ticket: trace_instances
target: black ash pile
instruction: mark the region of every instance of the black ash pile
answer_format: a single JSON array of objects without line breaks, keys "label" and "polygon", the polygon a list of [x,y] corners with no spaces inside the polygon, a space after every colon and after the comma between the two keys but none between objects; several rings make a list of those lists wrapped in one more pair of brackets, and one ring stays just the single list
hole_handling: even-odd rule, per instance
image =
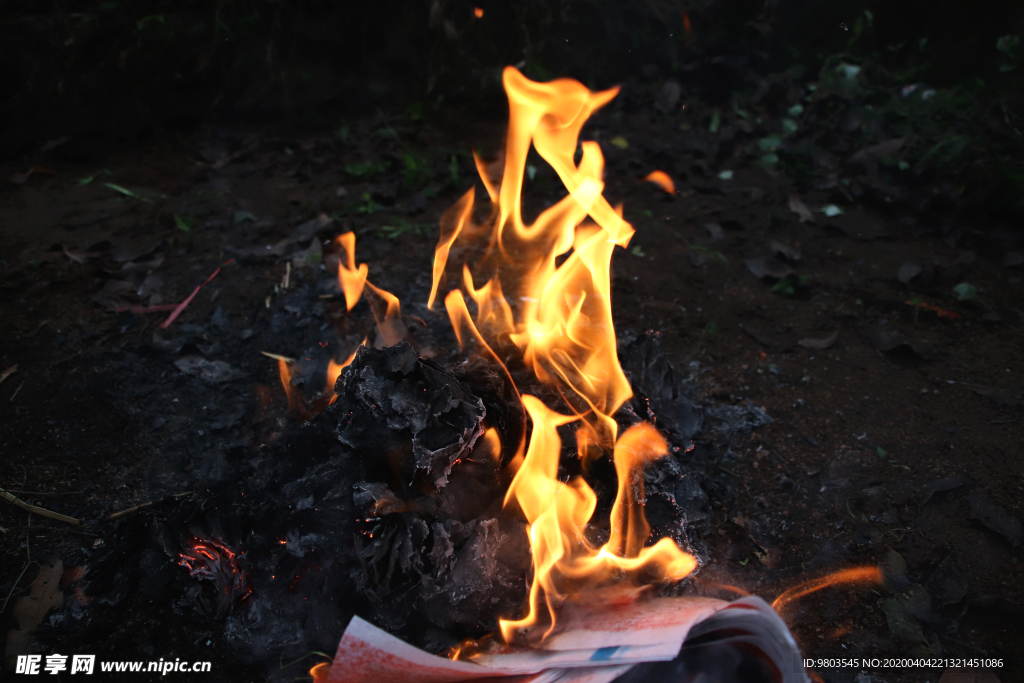
[{"label": "black ash pile", "polygon": [[[292,424],[266,445],[231,449],[219,467],[218,481],[200,486],[188,497],[165,500],[120,521],[98,553],[88,560],[81,586],[92,601],[87,607],[70,597],[55,621],[54,640],[86,646],[118,614],[132,609],[167,610],[202,623],[241,661],[257,666],[277,681],[292,677],[310,662],[281,666],[316,651],[332,653],[350,617],[355,613],[429,651],[442,652],[468,637],[479,637],[495,629],[498,617],[519,615],[527,589],[531,554],[524,522],[501,511],[510,475],[503,466],[527,427],[515,393],[496,363],[477,358],[441,366],[404,343],[383,349],[362,347],[336,383],[337,400],[309,422]],[[660,352],[656,334],[644,334],[621,347],[620,357],[636,393],[616,416],[623,427],[645,419],[657,425],[670,441],[672,454],[646,469],[646,514],[655,538],[668,536],[706,561],[707,549],[701,538],[711,517],[709,496],[728,499],[736,485],[713,466],[720,448],[710,441],[691,441],[703,430],[705,411],[687,397],[688,385]],[[598,495],[598,519],[606,519],[617,488],[614,467],[607,458],[583,474]],[[579,473],[577,454],[567,446],[561,455],[564,474]],[[756,410],[732,417],[736,424],[762,419]]]}]

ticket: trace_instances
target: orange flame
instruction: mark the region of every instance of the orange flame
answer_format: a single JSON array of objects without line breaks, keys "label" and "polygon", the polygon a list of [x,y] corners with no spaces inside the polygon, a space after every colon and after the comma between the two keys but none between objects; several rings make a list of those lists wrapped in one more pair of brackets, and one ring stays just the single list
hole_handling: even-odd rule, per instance
[{"label": "orange flame", "polygon": [[367,264],[363,263],[356,267],[355,260],[355,235],[352,231],[335,237],[335,245],[338,251],[339,257],[338,280],[340,288],[343,292],[346,300],[347,309],[351,310],[358,302],[362,295],[367,278],[368,268]]},{"label": "orange flame", "polygon": [[[533,570],[526,615],[519,620],[500,620],[501,633],[508,642],[529,626],[546,625],[545,637],[554,631],[558,608],[566,602],[604,594],[637,595],[640,581],[678,581],[693,571],[697,560],[666,538],[646,547],[651,532],[643,514],[643,466],[668,453],[667,443],[652,425],[635,425],[620,435],[613,416],[633,393],[618,361],[611,307],[611,258],[614,247],[627,245],[634,230],[603,196],[603,157],[597,142],[577,142],[588,116],[615,97],[617,89],[594,93],[576,81],[531,82],[510,66],[502,75],[512,113],[502,159],[487,164],[474,153],[475,164],[492,205],[484,223],[474,221],[475,192],[471,189],[443,215],[428,306],[433,308],[445,281],[448,258],[476,251],[484,255],[478,262],[462,265],[461,287],[476,306],[475,321],[459,288],[442,297],[462,349],[473,339],[479,351],[502,363],[495,349],[516,346],[538,381],[553,386],[563,397],[571,414],[557,413],[532,395],[521,396],[532,425],[528,448],[523,441],[508,466],[515,474],[505,499],[506,506],[520,511],[529,524]],[[557,429],[575,423],[579,457],[597,457],[611,450],[619,482],[607,542],[598,545],[588,538],[588,525],[596,510],[597,496],[581,476],[564,483],[558,477],[562,444]],[[569,194],[528,225],[523,222],[520,203],[530,144],[560,177]],[[496,434],[485,436],[484,443],[501,448]],[[493,172],[496,163],[504,164],[500,180]],[[574,159],[578,147],[582,150],[578,164]]]},{"label": "orange flame", "polygon": [[[335,393],[335,388],[337,381],[343,370],[353,362],[359,347],[357,347],[346,359],[339,363],[331,359],[329,361],[325,385],[322,396],[330,396],[328,404],[333,404],[339,395]],[[365,337],[359,346],[364,346],[366,342]]]},{"label": "orange flame", "polygon": [[389,292],[370,283],[367,278],[368,264],[362,263],[356,266],[355,253],[356,238],[354,232],[347,232],[335,238],[334,242],[338,255],[338,284],[345,297],[347,309],[351,311],[362,297],[369,292],[367,299],[376,321],[381,344],[388,347],[397,344],[407,337],[407,331],[401,318],[401,308],[399,299]]},{"label": "orange flame", "polygon": [[[301,419],[307,419],[320,413],[329,405],[334,403],[338,396],[334,391],[337,380],[343,370],[352,363],[358,350],[358,346],[347,358],[339,363],[333,359],[329,359],[324,388],[312,403],[308,403],[302,393],[291,384],[292,372],[288,361],[282,357],[278,357],[278,367],[280,380],[286,394],[288,403],[287,413],[298,413]],[[365,337],[360,346],[366,345]]]},{"label": "orange flame", "polygon": [[298,390],[293,387],[291,383],[292,374],[291,369],[287,361],[283,358],[278,358],[278,368],[280,381],[287,397],[288,407],[287,409],[289,413],[295,412],[303,402]]},{"label": "orange flame", "polygon": [[327,662],[321,662],[312,667],[309,671],[309,675],[312,679],[314,683],[326,683],[331,668],[331,664]]},{"label": "orange flame", "polygon": [[656,184],[666,193],[674,195],[676,192],[674,181],[668,174],[660,170],[655,170],[645,177],[644,180]]},{"label": "orange flame", "polygon": [[479,7],[475,7],[474,10],[474,16],[477,18],[482,18],[484,15],[484,11],[483,9]]},{"label": "orange flame", "polygon": [[884,583],[883,572],[877,567],[867,566],[847,569],[835,572],[826,576],[811,580],[800,584],[779,595],[772,604],[772,608],[778,613],[791,602],[809,594],[830,586],[863,582]]}]

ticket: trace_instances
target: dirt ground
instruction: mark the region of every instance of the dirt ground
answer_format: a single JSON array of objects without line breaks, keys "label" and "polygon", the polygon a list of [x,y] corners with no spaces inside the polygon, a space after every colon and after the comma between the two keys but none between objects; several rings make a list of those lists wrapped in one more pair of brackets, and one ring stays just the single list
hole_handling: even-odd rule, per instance
[{"label": "dirt ground", "polygon": [[[733,438],[715,465],[736,485],[728,499],[716,499],[707,532],[708,562],[697,576],[708,591],[723,583],[771,599],[793,585],[845,568],[884,564],[889,587],[861,584],[824,589],[782,610],[807,657],[1001,657],[1000,681],[1023,680],[1018,646],[1024,641],[1020,493],[1024,484],[1021,401],[1024,382],[1024,271],[1020,270],[1021,228],[856,200],[848,185],[800,182],[751,160],[745,151],[756,136],[728,118],[714,134],[707,130],[709,112],[685,110],[672,116],[636,108],[598,114],[583,137],[600,140],[607,161],[606,194],[638,231],[613,262],[615,323],[621,338],[656,329],[670,358],[706,402],[763,407],[774,422]],[[67,566],[80,565],[114,528],[105,515],[192,489],[196,479],[213,476],[204,458],[225,443],[258,444],[285,419],[276,363],[258,350],[295,357],[308,353],[291,330],[276,330],[267,311],[300,286],[318,287],[327,302],[336,295],[317,242],[308,249],[288,240],[297,227],[324,214],[334,221],[320,230],[357,233],[357,258],[370,264],[370,279],[401,297],[407,320],[436,315],[408,296],[427,287],[439,216],[475,179],[470,147],[486,151],[500,144],[502,121],[477,122],[466,112],[445,112],[424,120],[379,115],[335,129],[206,128],[135,148],[112,150],[75,138],[22,164],[0,168],[0,178],[34,172],[0,187],[0,487],[24,500],[84,521],[75,527],[0,502],[0,582],[4,632],[13,627],[10,607],[38,572],[38,562],[56,553]],[[86,644],[109,659],[210,659],[219,681],[256,679],[222,650],[211,627],[181,619],[155,627],[141,605],[136,622],[113,625],[105,640]],[[336,359],[349,354],[367,327],[335,306],[322,321],[292,312]],[[229,363],[238,374],[210,386],[183,372],[174,360],[195,355]],[[529,214],[562,195],[556,176],[537,159],[535,177],[526,185]],[[157,328],[168,314],[115,311],[115,307],[177,304],[223,265],[166,332]],[[942,668],[870,668],[870,681],[938,681]],[[263,345],[242,356],[228,356],[217,335],[248,335]],[[677,193],[671,196],[641,178],[658,167],[675,177]],[[817,670],[826,682],[853,681],[863,668]],[[174,349],[175,327],[193,337]]]}]

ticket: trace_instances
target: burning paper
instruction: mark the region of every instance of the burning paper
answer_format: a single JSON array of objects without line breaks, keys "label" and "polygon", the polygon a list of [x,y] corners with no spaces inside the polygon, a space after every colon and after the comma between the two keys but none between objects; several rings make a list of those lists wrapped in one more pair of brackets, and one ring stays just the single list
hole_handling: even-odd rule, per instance
[{"label": "burning paper", "polygon": [[797,646],[780,618],[760,598],[750,597],[731,603],[702,597],[660,599],[610,608],[594,608],[589,614],[579,613],[542,649],[497,646],[472,656],[469,661],[457,661],[430,655],[355,617],[342,637],[332,666],[314,669],[316,683],[368,683],[375,680],[396,683],[437,683],[496,679],[526,683],[611,682],[639,663],[681,661],[704,647],[732,648],[735,656],[723,658],[728,662],[756,662],[771,680],[786,683],[806,682]]}]

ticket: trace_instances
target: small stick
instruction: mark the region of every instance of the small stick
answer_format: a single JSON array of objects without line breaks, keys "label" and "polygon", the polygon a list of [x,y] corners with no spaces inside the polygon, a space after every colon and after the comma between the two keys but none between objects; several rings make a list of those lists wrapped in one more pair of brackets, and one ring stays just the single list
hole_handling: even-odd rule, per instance
[{"label": "small stick", "polygon": [[164,322],[160,324],[160,329],[167,329],[204,286],[214,279],[220,273],[222,268],[234,262],[234,259],[230,259],[219,267],[184,300],[176,307]]},{"label": "small stick", "polygon": [[99,535],[87,532],[42,525],[33,525],[29,526],[13,526],[5,531],[22,531],[41,532],[72,533],[97,538]]},{"label": "small stick", "polygon": [[[133,513],[139,510],[153,505],[154,503],[160,501],[151,501],[117,512],[111,514],[106,517],[104,521],[109,521],[123,517]],[[180,498],[192,494],[192,491],[171,495],[172,498]]]},{"label": "small stick", "polygon": [[44,496],[76,495],[83,493],[83,491],[63,492],[47,492],[31,491],[9,489],[11,490],[7,490],[8,493]]},{"label": "small stick", "polygon": [[0,372],[0,383],[7,379],[10,375],[17,371],[19,365],[15,364],[16,365],[11,366]]},{"label": "small stick", "polygon": [[18,393],[19,393],[25,382],[25,380],[23,380],[9,400],[11,402],[13,402]]},{"label": "small stick", "polygon": [[290,364],[296,362],[296,360],[292,358],[278,354],[264,351],[260,351],[261,354],[265,356],[276,360],[283,361]]},{"label": "small stick", "polygon": [[29,512],[74,525],[79,525],[82,523],[78,519],[64,515],[39,507],[26,503],[3,489],[0,489],[0,497],[17,506]]}]

